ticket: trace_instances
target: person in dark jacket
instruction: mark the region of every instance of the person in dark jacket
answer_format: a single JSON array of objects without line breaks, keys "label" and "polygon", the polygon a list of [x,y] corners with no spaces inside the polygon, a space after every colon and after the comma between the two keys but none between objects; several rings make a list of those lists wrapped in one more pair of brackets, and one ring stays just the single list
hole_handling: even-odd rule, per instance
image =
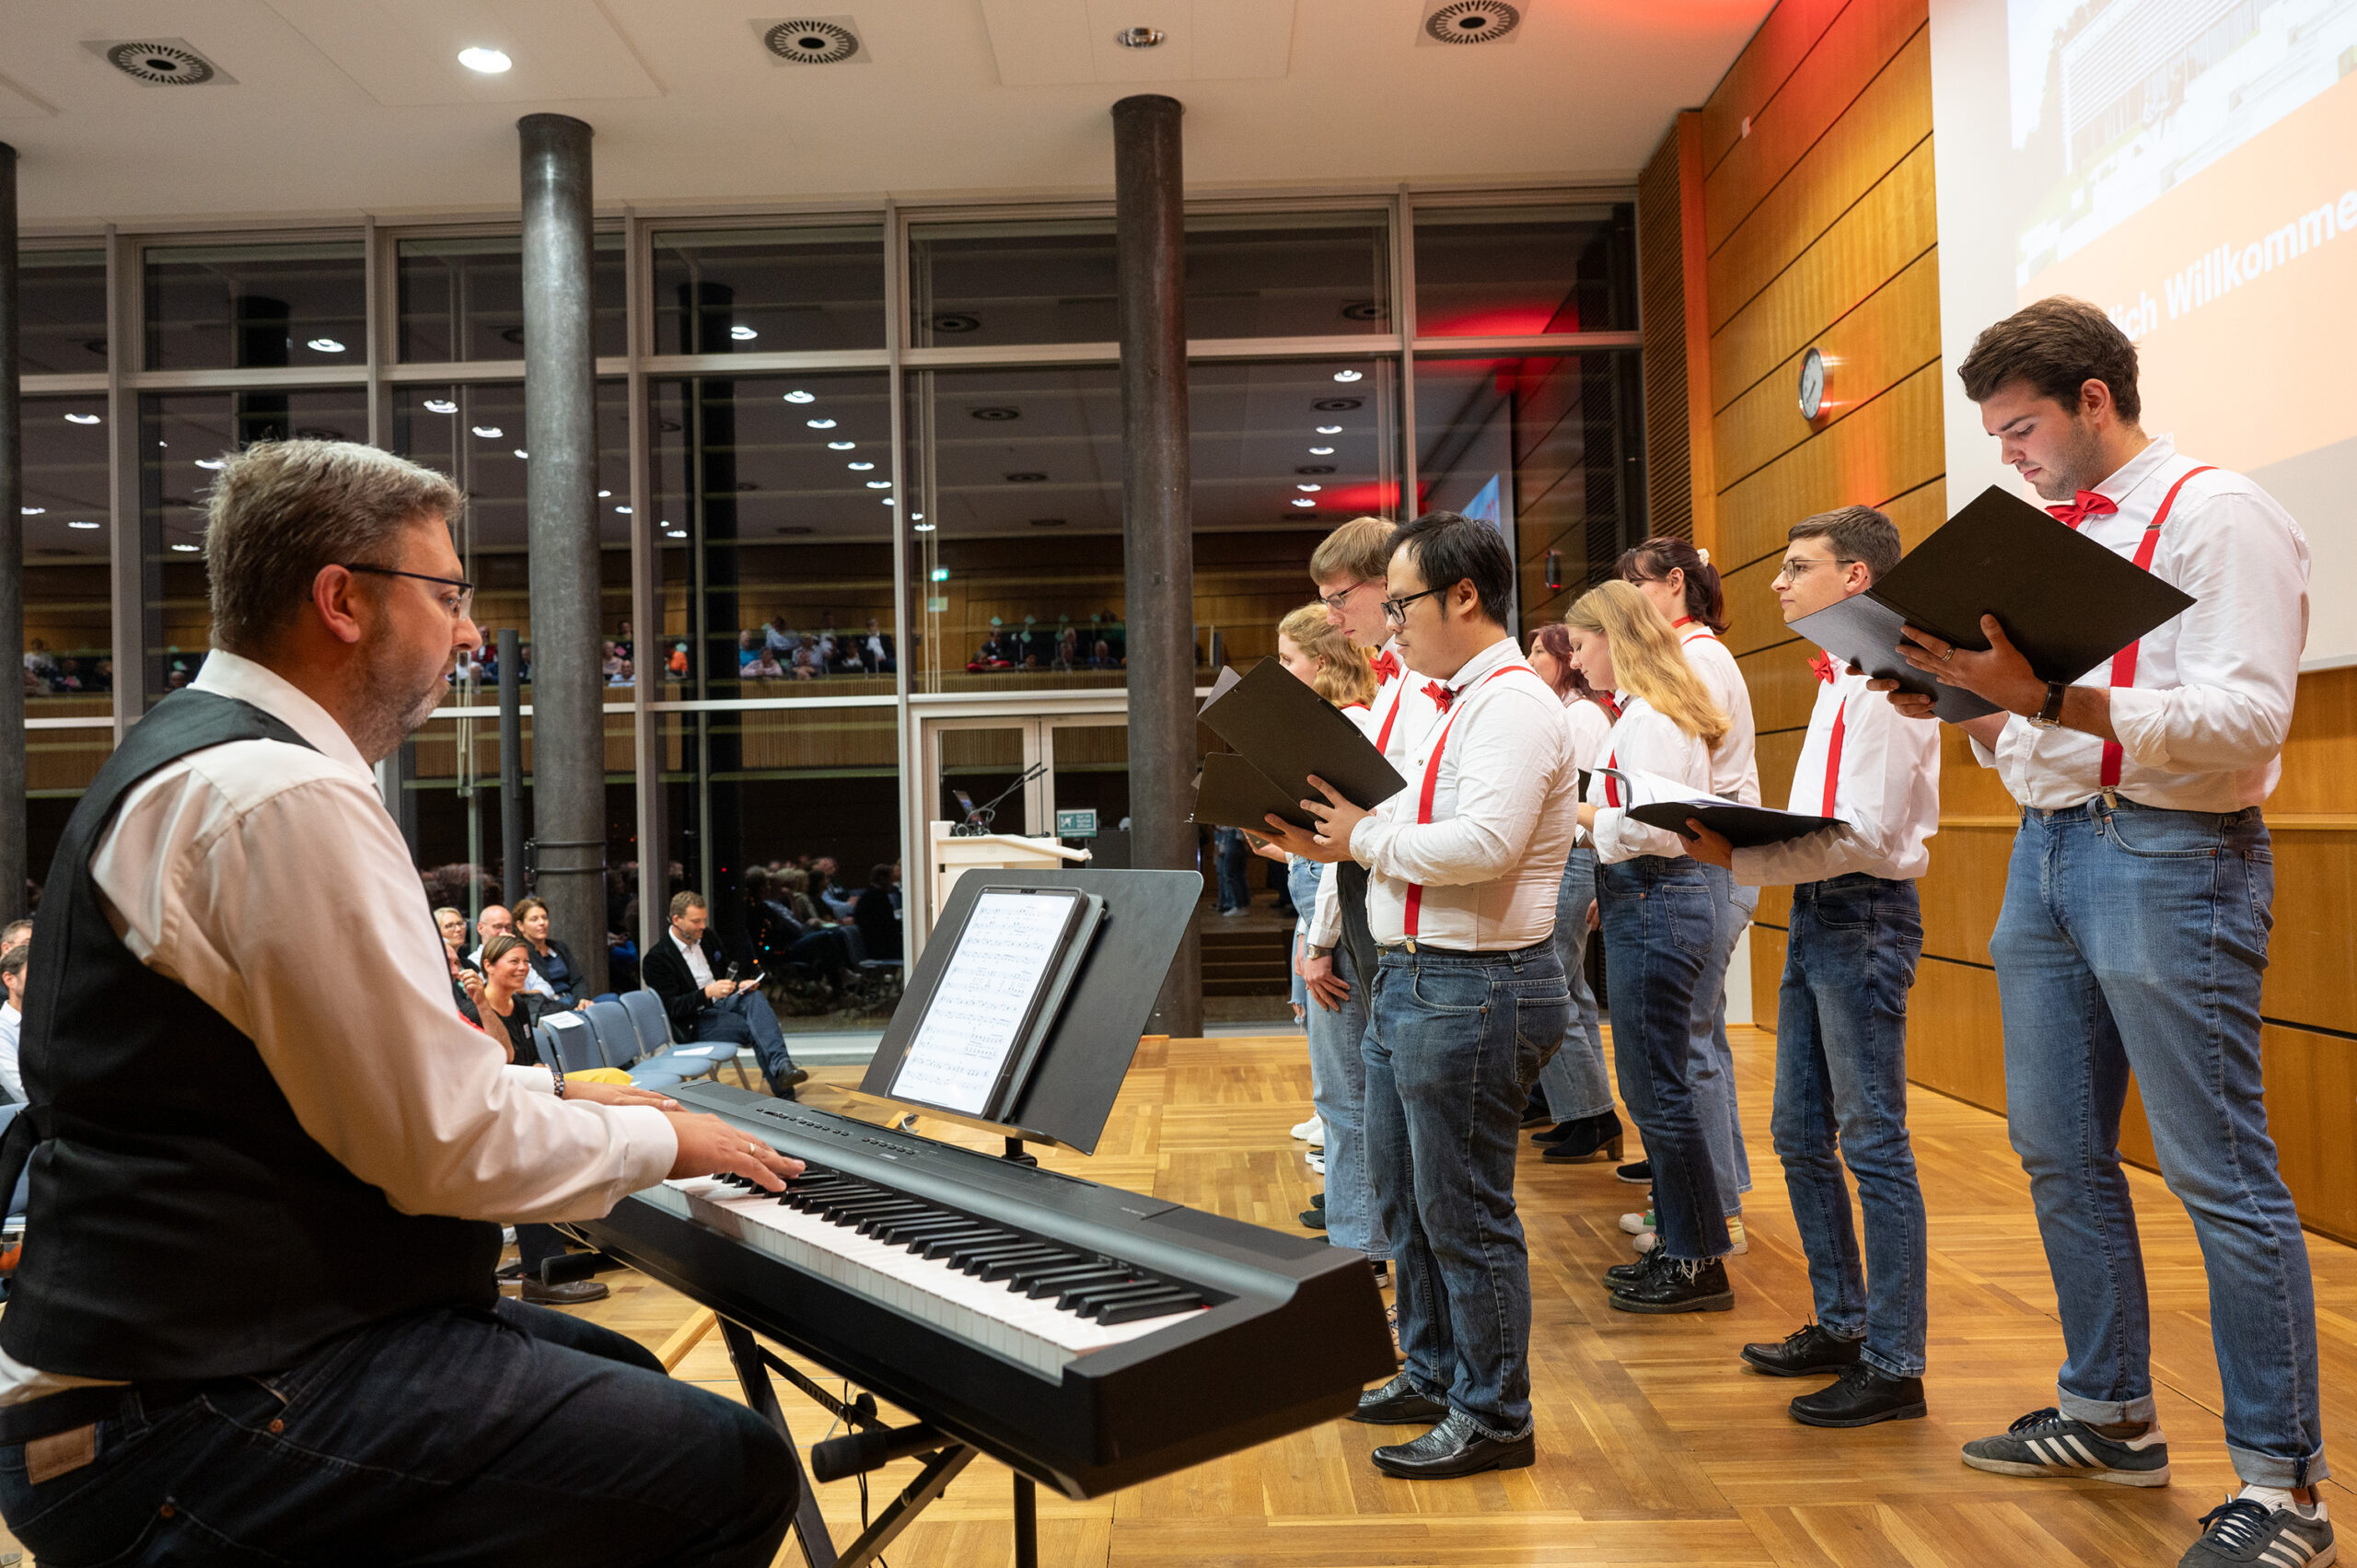
[{"label": "person in dark jacket", "polygon": [[900,874],[897,865],[877,865],[873,868],[869,886],[861,892],[854,903],[853,918],[870,959],[896,961],[902,958],[900,902],[896,886]]},{"label": "person in dark jacket", "polygon": [[642,958],[642,973],[645,983],[662,1001],[675,1037],[681,1040],[752,1046],[772,1093],[788,1099],[809,1074],[794,1064],[773,1011],[751,981],[730,978],[719,944],[708,935],[709,910],[702,894],[684,889],[671,900],[669,930]]},{"label": "person in dark jacket", "polygon": [[565,1009],[578,1006],[585,975],[566,945],[551,935],[551,917],[545,901],[536,897],[528,897],[517,901],[513,910],[515,928],[528,942],[531,970],[548,983],[555,1001]]}]

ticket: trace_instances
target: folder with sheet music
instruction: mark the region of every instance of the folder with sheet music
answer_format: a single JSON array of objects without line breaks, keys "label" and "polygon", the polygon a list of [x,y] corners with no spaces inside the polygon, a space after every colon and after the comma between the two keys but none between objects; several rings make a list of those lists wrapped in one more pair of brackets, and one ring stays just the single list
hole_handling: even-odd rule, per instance
[{"label": "folder with sheet music", "polygon": [[1317,822],[1298,803],[1319,797],[1307,780],[1314,773],[1355,805],[1369,809],[1405,787],[1405,781],[1351,720],[1270,657],[1241,677],[1225,670],[1198,717],[1236,751],[1204,756],[1192,821],[1266,833],[1269,814],[1313,831]]},{"label": "folder with sheet music", "polygon": [[1796,839],[1842,823],[1838,819],[1783,811],[1759,806],[1750,806],[1692,790],[1667,778],[1641,770],[1608,768],[1600,771],[1617,780],[1630,817],[1649,826],[1672,831],[1690,841],[1688,819],[1697,819],[1738,848],[1756,847]]},{"label": "folder with sheet music", "polygon": [[1840,661],[1934,698],[1934,714],[1953,724],[1999,711],[1969,691],[1939,682],[1907,663],[1898,651],[1903,625],[1911,625],[1956,648],[1983,652],[1991,645],[1979,626],[1982,614],[1993,614],[2041,680],[2072,682],[2196,602],[2189,596],[2016,496],[1992,485],[1924,540],[1868,590],[1790,622],[1791,629]]}]

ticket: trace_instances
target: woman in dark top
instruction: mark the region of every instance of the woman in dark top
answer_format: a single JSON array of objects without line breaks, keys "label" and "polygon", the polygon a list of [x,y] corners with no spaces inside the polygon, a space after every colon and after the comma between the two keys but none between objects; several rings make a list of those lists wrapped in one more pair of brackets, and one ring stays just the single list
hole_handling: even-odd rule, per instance
[{"label": "woman in dark top", "polygon": [[536,897],[527,897],[514,905],[513,914],[517,930],[528,944],[530,968],[540,975],[556,993],[556,1001],[566,1009],[577,1006],[582,972],[566,945],[550,935],[550,918],[547,904]]},{"label": "woman in dark top", "polygon": [[529,943],[524,938],[510,932],[494,937],[483,948],[482,990],[475,999],[482,1028],[493,1040],[503,1044],[512,1063],[538,1066],[541,1062],[532,1034],[532,1027],[546,1011],[556,1010],[547,1000],[524,992],[531,970]]}]

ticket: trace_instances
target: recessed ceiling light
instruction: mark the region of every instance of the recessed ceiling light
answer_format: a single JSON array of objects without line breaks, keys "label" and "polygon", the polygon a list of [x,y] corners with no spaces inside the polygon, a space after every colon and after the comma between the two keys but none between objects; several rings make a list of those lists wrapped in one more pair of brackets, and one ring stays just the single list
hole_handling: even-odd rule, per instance
[{"label": "recessed ceiling light", "polygon": [[528,452],[522,448],[516,448],[513,455],[519,459],[528,459]]},{"label": "recessed ceiling light", "polygon": [[328,354],[340,354],[345,352],[345,344],[330,337],[323,336],[308,340],[307,346],[314,351]]},{"label": "recessed ceiling light", "polygon": [[676,539],[683,539],[688,537],[686,529],[679,529],[665,528],[666,537]]},{"label": "recessed ceiling light", "polygon": [[1321,456],[1331,455],[1335,452],[1335,448],[1330,447],[1314,447],[1308,449],[1311,455]]},{"label": "recessed ceiling light", "polygon": [[937,525],[923,522],[913,523],[913,532],[929,532],[935,531]]},{"label": "recessed ceiling light", "polygon": [[187,543],[173,543],[170,547],[174,552],[189,553],[198,552],[200,547],[194,544]]},{"label": "recessed ceiling light", "polygon": [[888,496],[881,498],[881,504],[888,507],[897,505],[896,499],[892,497]]},{"label": "recessed ceiling light", "polygon": [[856,442],[846,440],[838,440],[828,443],[830,449],[836,450],[849,450],[855,449]]},{"label": "recessed ceiling light", "polygon": [[890,489],[892,482],[888,480],[872,480],[865,482],[866,487],[872,489]]},{"label": "recessed ceiling light", "polygon": [[836,427],[838,421],[830,419],[814,419],[805,422],[808,428],[823,430]]},{"label": "recessed ceiling light", "polygon": [[1318,434],[1323,435],[1334,435],[1339,434],[1342,431],[1343,427],[1338,424],[1328,424],[1316,427]]},{"label": "recessed ceiling light", "polygon": [[610,490],[600,489],[597,494],[599,498],[610,498],[611,494]]},{"label": "recessed ceiling light", "polygon": [[629,516],[633,514],[633,508],[628,505],[616,505],[613,509],[615,513],[619,515]]},{"label": "recessed ceiling light", "polygon": [[67,422],[82,425],[95,425],[101,423],[101,416],[95,414],[69,413],[63,416]]},{"label": "recessed ceiling light", "polygon": [[422,405],[425,411],[436,414],[451,414],[459,411],[457,401],[442,399],[426,399]]},{"label": "recessed ceiling light", "polygon": [[1334,372],[1333,380],[1343,383],[1353,383],[1363,379],[1363,372],[1352,369],[1345,369]]},{"label": "recessed ceiling light", "polygon": [[1306,497],[1296,497],[1292,500],[1291,505],[1296,507],[1313,507],[1317,503]]},{"label": "recessed ceiling light", "polygon": [[39,506],[20,506],[20,515],[25,516],[38,516],[45,514],[47,508]]},{"label": "recessed ceiling light", "polygon": [[911,522],[921,522],[923,518],[924,514],[912,512],[911,516]]},{"label": "recessed ceiling light", "polygon": [[1316,493],[1321,490],[1322,486],[1314,482],[1301,482],[1296,485],[1297,490],[1306,493]]},{"label": "recessed ceiling light", "polygon": [[203,470],[218,471],[226,467],[225,461],[221,459],[194,459],[194,465]]},{"label": "recessed ceiling light", "polygon": [[72,520],[67,523],[69,528],[84,530],[94,530],[99,528],[100,524],[95,521],[84,520]]},{"label": "recessed ceiling light", "polygon": [[470,70],[487,75],[502,74],[509,70],[513,63],[509,55],[500,50],[485,47],[470,47],[460,52],[458,56],[459,63]]},{"label": "recessed ceiling light", "polygon": [[495,425],[476,425],[471,427],[473,436],[486,439],[496,439],[504,436],[504,429]]},{"label": "recessed ceiling light", "polygon": [[847,464],[848,469],[854,471],[865,471],[873,470],[876,465],[871,461],[853,461]]},{"label": "recessed ceiling light", "polygon": [[798,404],[807,404],[815,401],[815,394],[804,389],[797,389],[783,394],[784,401]]},{"label": "recessed ceiling light", "polygon": [[742,342],[753,341],[759,337],[757,330],[747,325],[737,324],[731,327],[730,335],[733,340]]}]

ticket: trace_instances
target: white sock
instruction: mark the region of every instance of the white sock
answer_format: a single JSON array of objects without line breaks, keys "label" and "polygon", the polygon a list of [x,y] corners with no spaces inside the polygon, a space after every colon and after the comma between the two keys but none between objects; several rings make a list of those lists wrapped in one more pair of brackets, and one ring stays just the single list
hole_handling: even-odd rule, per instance
[{"label": "white sock", "polygon": [[2325,1505],[2320,1498],[2315,1503],[2304,1504],[2296,1503],[2290,1489],[2268,1487],[2256,1484],[2247,1484],[2239,1494],[2240,1498],[2255,1502],[2270,1509],[2282,1508],[2293,1510],[2305,1519],[2315,1520],[2326,1517]]}]

